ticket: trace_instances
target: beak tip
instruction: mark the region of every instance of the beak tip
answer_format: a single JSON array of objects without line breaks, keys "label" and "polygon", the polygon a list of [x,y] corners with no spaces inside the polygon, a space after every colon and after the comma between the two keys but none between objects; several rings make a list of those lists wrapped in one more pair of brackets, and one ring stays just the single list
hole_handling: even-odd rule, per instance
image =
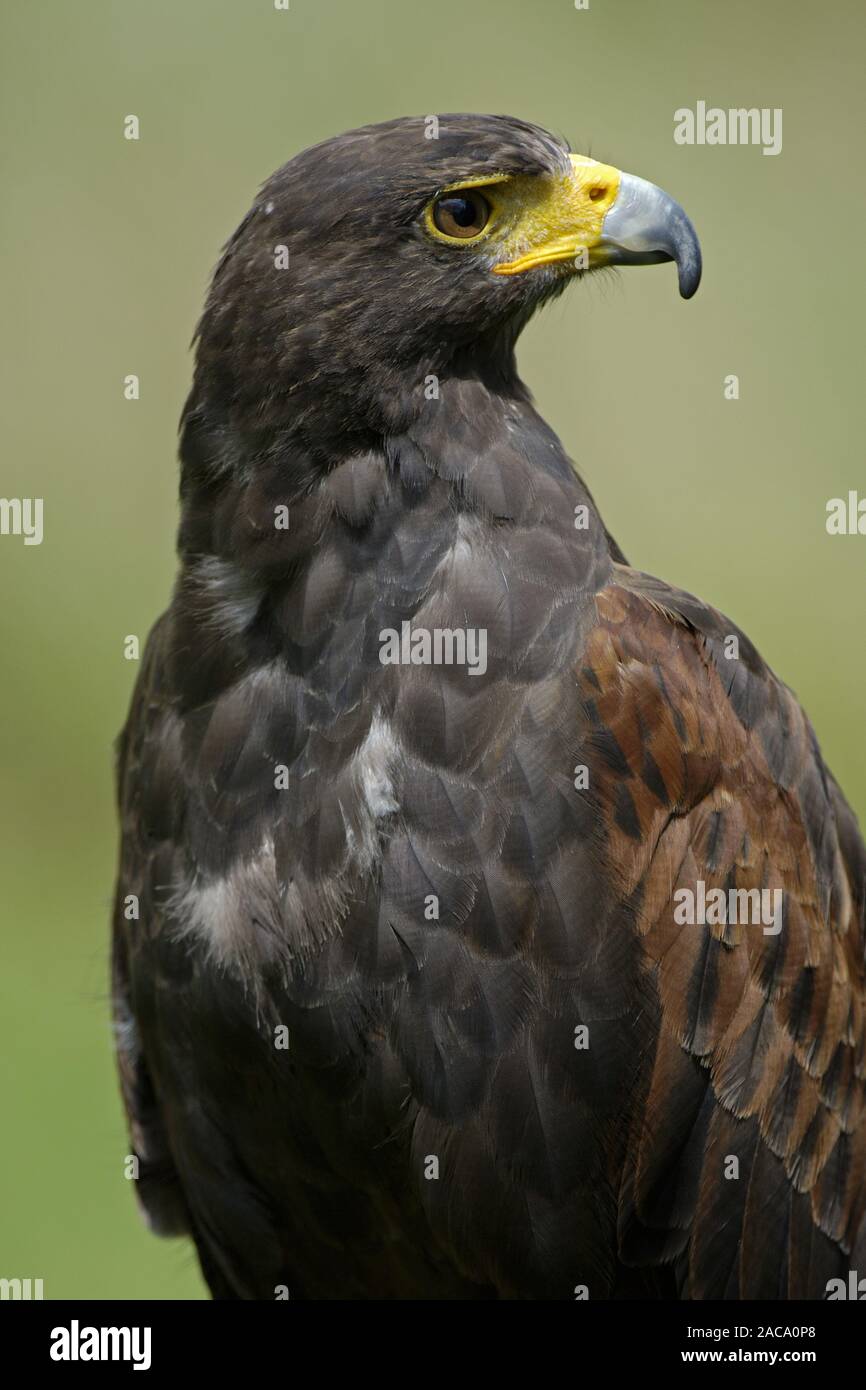
[{"label": "beak tip", "polygon": [[689,260],[678,263],[678,273],[679,291],[682,298],[687,300],[693,297],[700,285],[702,269],[699,258],[696,262]]},{"label": "beak tip", "polygon": [[682,239],[678,247],[677,266],[677,277],[680,282],[680,294],[683,299],[691,299],[701,283],[701,274],[703,267],[701,252],[701,244],[695,234],[695,230],[690,221],[688,227],[690,236]]}]

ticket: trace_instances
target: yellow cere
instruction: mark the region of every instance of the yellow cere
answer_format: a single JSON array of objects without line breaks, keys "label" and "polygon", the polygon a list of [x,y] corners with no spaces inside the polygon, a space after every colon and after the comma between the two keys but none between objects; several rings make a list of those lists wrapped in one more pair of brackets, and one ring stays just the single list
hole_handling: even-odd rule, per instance
[{"label": "yellow cere", "polygon": [[485,227],[476,237],[458,240],[447,236],[434,227],[431,204],[426,216],[428,231],[438,239],[463,247],[477,247],[482,242],[492,271],[500,275],[516,275],[540,266],[574,261],[576,269],[593,263],[591,252],[600,240],[604,217],[617,197],[621,175],[619,170],[581,155],[570,155],[571,170],[557,175],[493,175],[465,181],[444,190],[438,195],[473,188],[484,194],[492,213]]}]

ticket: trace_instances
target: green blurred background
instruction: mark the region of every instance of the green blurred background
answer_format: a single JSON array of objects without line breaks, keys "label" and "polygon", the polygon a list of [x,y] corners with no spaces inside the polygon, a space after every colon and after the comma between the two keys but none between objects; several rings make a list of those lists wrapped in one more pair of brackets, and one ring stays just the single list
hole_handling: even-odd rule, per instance
[{"label": "green blurred background", "polygon": [[[576,148],[656,181],[685,204],[703,240],[706,278],[694,302],[680,302],[671,266],[587,280],[534,321],[521,342],[521,371],[593,490],[608,524],[633,563],[701,594],[740,623],[810,711],[826,756],[861,817],[866,811],[866,757],[862,735],[866,538],[826,536],[826,499],[866,485],[861,344],[866,310],[861,248],[864,220],[862,57],[866,12],[859,0],[821,6],[810,0],[593,0],[583,13],[569,0],[293,0],[283,13],[269,0],[44,0],[25,6],[6,1],[0,36],[4,441],[0,495],[45,498],[45,539],[40,548],[0,536],[2,1006],[0,1192],[0,1277],[43,1277],[46,1297],[204,1298],[191,1247],[153,1239],[141,1224],[121,1165],[128,1146],[113,1072],[106,992],[108,913],[116,853],[110,745],[123,720],[136,669],[121,653],[125,634],[144,635],[167,600],[174,567],[176,423],[192,369],[188,346],[215,255],[269,172],[304,146],[359,124],[400,115],[472,110],[514,113],[565,134]],[[677,147],[672,138],[674,109],[707,105],[784,108],[784,151],[773,159],[754,147]],[[125,402],[121,382],[128,372],[141,375],[141,400]],[[122,139],[124,115],[141,118],[140,142]],[[725,374],[740,375],[740,401],[723,399]]]}]

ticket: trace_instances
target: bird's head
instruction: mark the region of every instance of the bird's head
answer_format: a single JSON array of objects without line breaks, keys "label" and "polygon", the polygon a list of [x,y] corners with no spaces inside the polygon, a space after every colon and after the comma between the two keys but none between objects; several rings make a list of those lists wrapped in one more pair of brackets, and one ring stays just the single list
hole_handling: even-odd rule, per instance
[{"label": "bird's head", "polygon": [[200,328],[197,376],[191,405],[221,418],[219,429],[247,424],[252,433],[275,426],[321,445],[335,429],[347,437],[386,433],[404,426],[431,376],[475,370],[504,380],[512,370],[513,340],[536,307],[578,277],[609,265],[675,261],[684,298],[696,291],[701,267],[699,244],[687,215],[667,194],[643,180],[571,151],[546,131],[509,117],[447,115],[436,118],[405,118],[347,133],[300,153],[271,178],[228,246],[218,267]]}]

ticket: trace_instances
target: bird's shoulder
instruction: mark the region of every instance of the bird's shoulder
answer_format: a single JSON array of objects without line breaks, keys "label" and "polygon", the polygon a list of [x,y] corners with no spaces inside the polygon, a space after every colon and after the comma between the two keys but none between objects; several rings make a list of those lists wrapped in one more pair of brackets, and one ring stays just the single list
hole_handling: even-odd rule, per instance
[{"label": "bird's shoulder", "polygon": [[693,1296],[813,1296],[866,1233],[863,1222],[866,1161],[866,984],[864,980],[864,894],[866,853],[854,816],[824,764],[813,729],[791,691],[769,669],[747,638],[724,616],[691,596],[620,564],[596,599],[598,617],[577,670],[589,715],[590,791],[607,831],[608,864],[632,910],[660,1010],[656,1049],[630,1147],[620,1216],[624,1254],[635,1261],[678,1259],[681,1286]]}]

